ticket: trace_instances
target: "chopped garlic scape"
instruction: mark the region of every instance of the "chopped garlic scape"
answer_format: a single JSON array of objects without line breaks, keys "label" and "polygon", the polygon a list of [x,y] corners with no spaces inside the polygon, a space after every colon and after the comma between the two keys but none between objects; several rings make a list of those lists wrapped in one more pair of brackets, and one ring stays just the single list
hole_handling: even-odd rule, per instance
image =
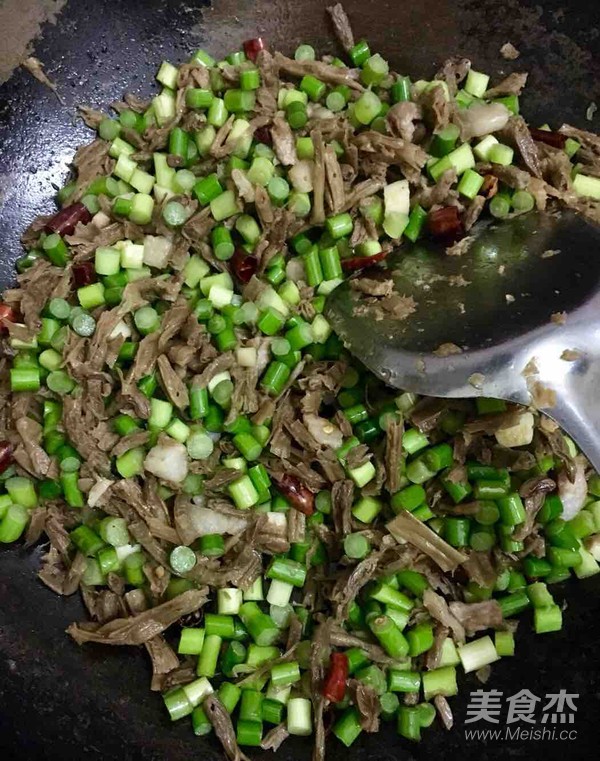
[{"label": "chopped garlic scape", "polygon": [[243,367],[255,367],[257,363],[257,349],[254,347],[247,347],[243,348],[236,349],[236,358],[237,364]]},{"label": "chopped garlic scape", "polygon": [[217,385],[223,381],[231,380],[231,374],[227,371],[223,371],[223,372],[215,374],[212,379],[208,383],[208,390],[210,394],[215,389]]},{"label": "chopped garlic scape", "polygon": [[407,215],[410,213],[410,195],[409,184],[407,180],[399,180],[386,186],[384,190],[384,195],[385,215],[396,213]]}]

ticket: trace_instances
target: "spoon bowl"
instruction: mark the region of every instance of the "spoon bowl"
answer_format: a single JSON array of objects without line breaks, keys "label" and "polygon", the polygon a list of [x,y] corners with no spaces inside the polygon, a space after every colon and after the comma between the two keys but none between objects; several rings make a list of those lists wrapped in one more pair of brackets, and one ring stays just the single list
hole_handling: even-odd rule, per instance
[{"label": "spoon bowl", "polygon": [[[339,286],[327,299],[325,316],[351,352],[388,385],[424,395],[449,398],[492,397],[536,407],[558,422],[574,439],[596,468],[600,470],[600,404],[596,401],[600,383],[600,228],[569,211],[553,213],[533,212],[502,221],[475,225],[460,255],[447,255],[445,245],[428,240],[398,249],[387,258],[382,269],[365,271]],[[366,286],[364,278],[393,282],[393,293],[406,297],[415,311],[402,320],[385,310],[389,300],[356,290]]]}]

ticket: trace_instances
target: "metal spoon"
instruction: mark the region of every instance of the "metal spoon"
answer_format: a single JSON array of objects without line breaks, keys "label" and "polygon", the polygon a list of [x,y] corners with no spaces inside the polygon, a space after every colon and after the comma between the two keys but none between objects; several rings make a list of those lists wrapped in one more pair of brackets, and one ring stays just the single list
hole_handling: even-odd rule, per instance
[{"label": "metal spoon", "polygon": [[[596,469],[600,470],[600,229],[572,212],[548,213],[534,212],[505,221],[478,225],[472,232],[473,241],[462,256],[447,256],[444,246],[429,242],[402,247],[387,258],[384,272],[364,271],[359,277],[393,279],[395,293],[414,297],[416,310],[404,320],[392,319],[369,297],[353,289],[347,280],[328,297],[324,315],[353,354],[389,385],[428,396],[452,398],[485,396],[535,406],[557,422],[576,441]],[[463,352],[443,357],[433,352],[443,344],[453,344]]]}]

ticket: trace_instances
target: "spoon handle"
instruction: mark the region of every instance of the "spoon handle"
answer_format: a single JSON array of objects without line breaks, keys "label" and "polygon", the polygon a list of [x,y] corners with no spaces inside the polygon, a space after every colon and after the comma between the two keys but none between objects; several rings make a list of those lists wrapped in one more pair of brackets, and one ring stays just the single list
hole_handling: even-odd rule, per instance
[{"label": "spoon handle", "polygon": [[600,406],[599,402],[600,380],[600,363],[596,363],[595,372],[558,379],[568,382],[564,388],[556,389],[556,381],[553,385],[557,394],[555,405],[542,410],[563,428],[576,443],[586,456],[596,471],[600,473]]}]

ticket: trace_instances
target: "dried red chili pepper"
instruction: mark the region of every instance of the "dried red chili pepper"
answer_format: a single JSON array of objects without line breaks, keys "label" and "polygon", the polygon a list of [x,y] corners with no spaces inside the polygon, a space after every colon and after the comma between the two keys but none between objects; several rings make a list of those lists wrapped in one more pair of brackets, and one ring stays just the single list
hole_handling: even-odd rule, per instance
[{"label": "dried red chili pepper", "polygon": [[296,510],[308,516],[312,515],[314,511],[314,504],[315,500],[314,495],[299,479],[292,475],[288,474],[284,474],[280,479],[276,480],[276,484],[277,488]]},{"label": "dried red chili pepper", "polygon": [[0,303],[0,334],[5,334],[9,331],[2,322],[4,320],[11,322],[16,322],[16,316],[15,312],[12,307],[4,303]]},{"label": "dried red chili pepper", "polygon": [[453,582],[460,585],[464,585],[468,584],[470,580],[468,574],[462,566],[458,566],[457,568],[450,572],[450,576]]},{"label": "dried red chili pepper", "polygon": [[84,204],[77,202],[62,209],[50,219],[46,225],[46,232],[55,233],[61,236],[73,234],[76,226],[79,222],[85,225],[89,223],[93,217]]},{"label": "dried red chili pepper", "polygon": [[430,212],[427,221],[429,230],[434,237],[443,239],[449,241],[453,241],[459,238],[463,233],[463,227],[460,218],[458,208],[454,206],[447,206]]},{"label": "dried red chili pepper", "polygon": [[236,248],[236,249],[230,261],[232,271],[239,281],[245,284],[249,282],[252,277],[256,272],[258,268],[258,261],[256,257],[248,254],[241,248]]},{"label": "dried red chili pepper", "polygon": [[484,181],[480,190],[479,194],[483,196],[487,199],[490,199],[495,196],[498,190],[498,185],[499,183],[498,178],[493,175],[484,175]]},{"label": "dried red chili pepper", "polygon": [[256,129],[254,133],[254,138],[259,142],[267,145],[272,147],[272,138],[271,131],[268,126],[264,126]]},{"label": "dried red chili pepper", "polygon": [[90,261],[86,261],[72,266],[72,271],[73,279],[75,287],[79,288],[90,284],[96,281],[96,274],[94,264]]},{"label": "dried red chili pepper", "polygon": [[355,257],[343,258],[341,261],[342,269],[346,271],[352,271],[371,266],[385,259],[389,252],[387,251],[383,251],[371,256]]},{"label": "dried red chili pepper", "polygon": [[0,443],[0,474],[5,472],[14,462],[13,453],[14,449],[12,444],[7,440],[2,440]]},{"label": "dried red chili pepper", "polygon": [[567,136],[561,133],[548,130],[543,130],[535,128],[529,128],[529,131],[534,141],[543,143],[552,147],[559,149],[564,149],[567,140]]},{"label": "dried red chili pepper", "polygon": [[349,667],[348,657],[345,653],[333,652],[330,657],[329,667],[323,683],[322,692],[323,696],[333,703],[338,703],[344,699],[346,688],[346,682],[348,677]]},{"label": "dried red chili pepper", "polygon": [[255,62],[258,55],[266,46],[264,40],[260,37],[247,40],[243,43],[243,49],[245,54],[247,58],[253,62]]}]

